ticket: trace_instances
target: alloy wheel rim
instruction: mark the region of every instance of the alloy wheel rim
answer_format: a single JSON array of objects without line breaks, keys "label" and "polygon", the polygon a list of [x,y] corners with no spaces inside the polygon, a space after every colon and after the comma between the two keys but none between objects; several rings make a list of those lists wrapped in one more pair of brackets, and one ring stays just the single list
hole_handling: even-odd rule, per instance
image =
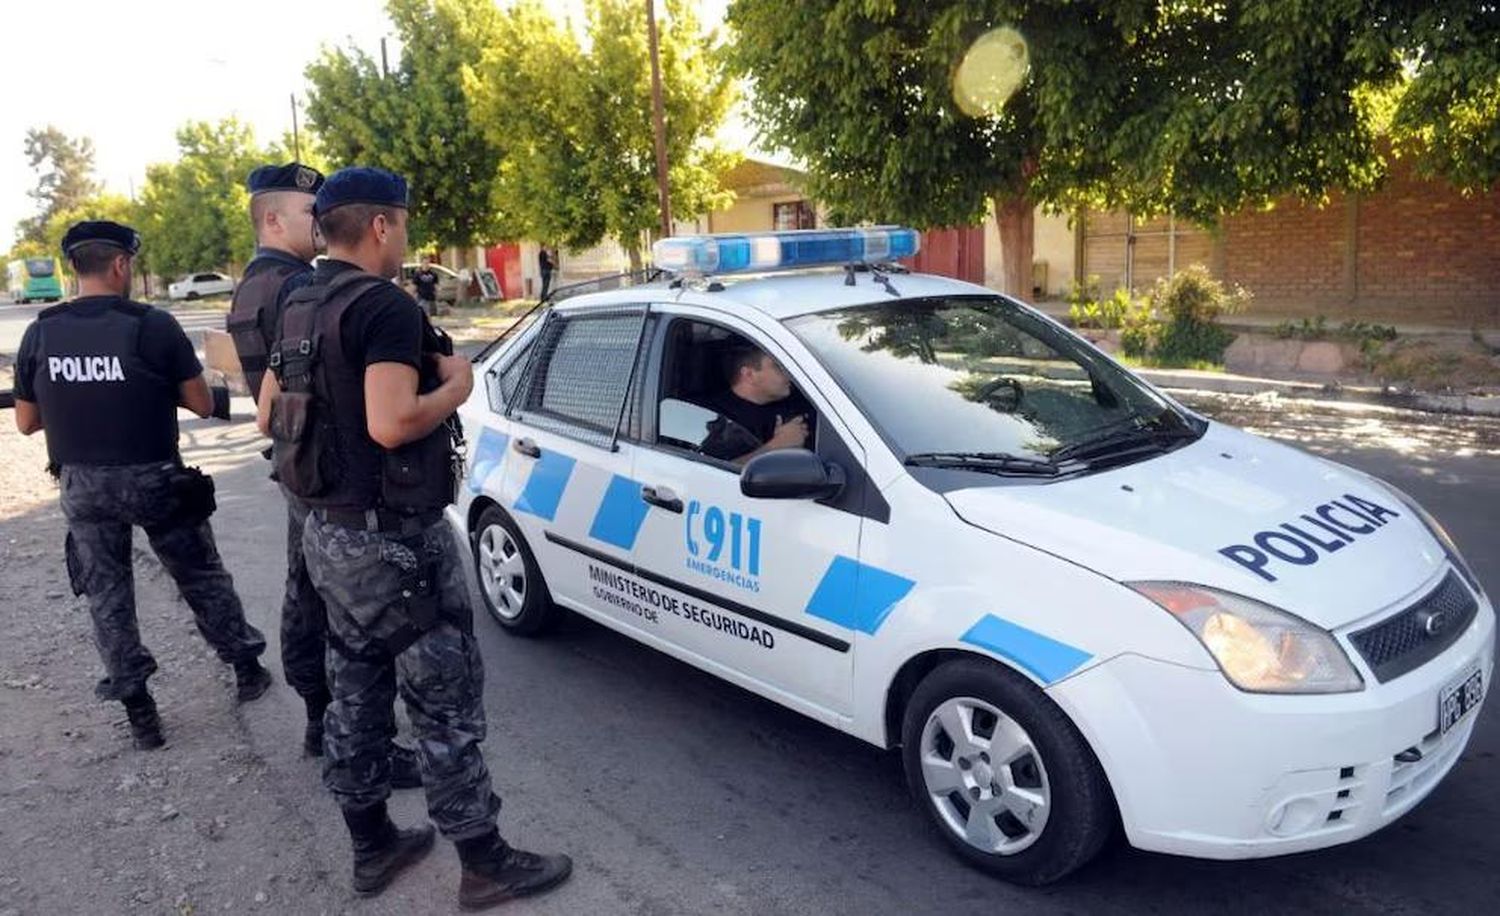
[{"label": "alloy wheel rim", "polygon": [[933,710],[925,723],[920,744],[920,766],[925,789],[944,826],[967,845],[986,854],[1013,855],[1031,847],[1043,834],[1053,805],[1050,784],[1040,752],[1028,732],[994,705],[974,697],[949,698]]},{"label": "alloy wheel rim", "polygon": [[505,620],[513,620],[522,612],[526,596],[527,579],[524,558],[515,539],[501,525],[491,525],[483,530],[478,541],[478,567],[480,584],[494,612]]}]

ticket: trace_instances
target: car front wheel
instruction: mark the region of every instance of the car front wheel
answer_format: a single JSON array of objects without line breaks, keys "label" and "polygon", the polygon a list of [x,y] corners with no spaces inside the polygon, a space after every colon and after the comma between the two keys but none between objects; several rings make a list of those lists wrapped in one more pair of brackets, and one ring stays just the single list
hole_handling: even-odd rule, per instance
[{"label": "car front wheel", "polygon": [[482,597],[490,616],[506,630],[517,635],[539,635],[554,625],[562,613],[553,603],[535,558],[513,520],[498,506],[491,505],[481,513],[473,533],[473,553]]},{"label": "car front wheel", "polygon": [[1035,886],[1055,882],[1093,859],[1112,832],[1115,810],[1106,777],[1088,745],[1063,712],[1029,680],[995,662],[977,658],[952,661],[935,669],[918,685],[906,707],[903,723],[903,762],[910,789],[946,841],[969,862],[1012,882]]}]

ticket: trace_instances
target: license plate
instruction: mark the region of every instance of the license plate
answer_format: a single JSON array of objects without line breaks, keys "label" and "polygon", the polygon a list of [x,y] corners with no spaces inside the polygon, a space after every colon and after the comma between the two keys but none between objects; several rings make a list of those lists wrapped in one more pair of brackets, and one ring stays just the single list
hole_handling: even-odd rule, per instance
[{"label": "license plate", "polygon": [[1446,734],[1454,724],[1463,719],[1465,715],[1479,706],[1483,697],[1482,672],[1475,671],[1464,679],[1447,687],[1440,693],[1438,709],[1440,734]]}]

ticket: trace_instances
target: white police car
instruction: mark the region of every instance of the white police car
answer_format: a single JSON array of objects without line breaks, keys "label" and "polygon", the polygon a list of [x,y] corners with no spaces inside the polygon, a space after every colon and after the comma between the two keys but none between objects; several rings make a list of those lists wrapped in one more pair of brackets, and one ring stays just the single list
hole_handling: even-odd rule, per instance
[{"label": "white police car", "polygon": [[[473,546],[481,591],[492,616],[513,634],[540,632],[566,607],[734,683],[882,747],[901,746],[911,790],[964,858],[1020,883],[1051,882],[1091,859],[1119,820],[1130,843],[1144,849],[1223,859],[1290,853],[1347,842],[1387,825],[1429,794],[1462,753],[1492,674],[1493,606],[1443,530],[1404,494],[1364,474],[1208,420],[1172,401],[1039,312],[976,285],[865,267],[914,253],[920,240],[911,230],[874,229],[668,239],[656,244],[656,264],[674,272],[655,283],[568,298],[478,361],[475,394],[461,412],[470,434],[467,481],[449,518]],[[749,345],[775,358],[806,402],[809,448],[765,452],[741,464],[709,441],[725,430],[723,364]]]}]

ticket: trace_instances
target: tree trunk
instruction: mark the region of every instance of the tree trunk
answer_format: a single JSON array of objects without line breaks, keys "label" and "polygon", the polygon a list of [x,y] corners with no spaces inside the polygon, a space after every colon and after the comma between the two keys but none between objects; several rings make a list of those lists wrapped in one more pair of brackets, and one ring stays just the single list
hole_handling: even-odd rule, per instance
[{"label": "tree trunk", "polygon": [[1032,298],[1032,267],[1034,248],[1034,205],[1023,197],[997,197],[992,201],[998,227],[1001,261],[1001,290],[1006,294],[1029,302]]},{"label": "tree trunk", "polygon": [[642,253],[640,245],[636,244],[628,244],[624,246],[629,259],[630,270],[634,272],[642,269]]}]

